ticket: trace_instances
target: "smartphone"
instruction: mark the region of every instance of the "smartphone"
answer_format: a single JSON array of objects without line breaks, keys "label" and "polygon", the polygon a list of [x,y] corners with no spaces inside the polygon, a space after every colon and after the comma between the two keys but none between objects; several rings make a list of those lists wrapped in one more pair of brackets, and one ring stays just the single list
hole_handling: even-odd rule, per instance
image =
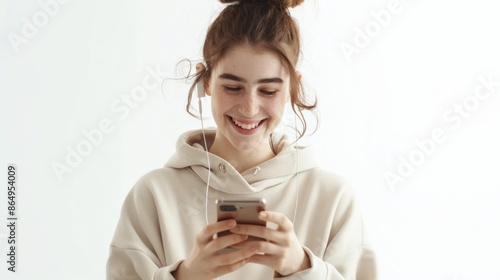
[{"label": "smartphone", "polygon": [[[232,219],[236,220],[238,224],[251,224],[255,225],[266,226],[266,222],[259,219],[258,216],[259,212],[265,210],[266,202],[265,198],[251,198],[239,200],[235,199],[231,200],[219,199],[216,200],[217,212],[217,221],[221,221],[225,220]],[[225,231],[218,233],[217,237],[225,236],[231,233],[228,231]],[[251,236],[249,236],[248,240],[263,240],[263,239]]]}]

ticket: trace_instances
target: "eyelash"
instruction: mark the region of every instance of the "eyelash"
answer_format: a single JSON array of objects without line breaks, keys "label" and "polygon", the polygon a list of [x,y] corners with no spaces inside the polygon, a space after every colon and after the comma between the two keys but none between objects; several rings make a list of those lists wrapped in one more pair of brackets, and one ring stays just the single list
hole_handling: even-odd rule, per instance
[{"label": "eyelash", "polygon": [[[230,87],[224,86],[224,88],[226,91],[234,93],[239,91],[242,89],[239,87]],[[278,92],[277,90],[273,91],[263,90],[261,90],[259,91],[265,95],[269,96],[273,96]]]},{"label": "eyelash", "polygon": [[262,93],[268,96],[273,96],[278,92],[276,91],[269,91],[261,90]]},{"label": "eyelash", "polygon": [[233,92],[237,92],[242,88],[236,87],[230,87],[224,86],[224,88],[226,91]]}]

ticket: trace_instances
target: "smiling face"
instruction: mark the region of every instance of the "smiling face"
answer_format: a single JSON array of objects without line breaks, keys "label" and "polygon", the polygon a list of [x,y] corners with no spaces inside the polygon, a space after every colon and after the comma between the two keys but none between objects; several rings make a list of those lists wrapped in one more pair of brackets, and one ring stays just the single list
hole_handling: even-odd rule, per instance
[{"label": "smiling face", "polygon": [[290,78],[286,68],[284,67],[278,54],[264,49],[245,45],[240,45],[229,49],[213,70],[210,78],[206,85],[208,94],[212,96],[212,113],[217,126],[217,132],[213,147],[224,147],[235,152],[242,152],[246,151],[267,153],[270,151],[269,136],[279,124],[290,95]]}]

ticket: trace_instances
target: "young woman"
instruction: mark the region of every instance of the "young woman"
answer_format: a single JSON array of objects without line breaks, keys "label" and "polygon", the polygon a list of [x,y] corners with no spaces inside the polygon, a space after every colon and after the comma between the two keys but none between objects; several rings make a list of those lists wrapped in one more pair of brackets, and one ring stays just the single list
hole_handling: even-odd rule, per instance
[{"label": "young woman", "polygon": [[[315,105],[307,103],[300,82],[300,75],[295,69],[300,53],[299,30],[288,10],[300,4],[304,0],[219,0],[228,5],[209,28],[203,50],[206,65],[198,64],[196,80],[189,94],[188,112],[194,87],[202,82],[205,94],[211,96],[212,112],[217,129],[185,132],[178,140],[176,153],[163,168],[151,172],[142,177],[126,198],[111,246],[107,267],[107,279],[239,279],[376,279],[374,255],[366,243],[360,212],[356,205],[351,188],[343,179],[319,168],[309,147],[294,147],[295,140],[273,133],[283,117],[286,106],[291,106],[297,117],[304,125],[301,135],[305,132],[305,121],[302,111],[314,109]],[[259,197],[267,199],[266,211],[260,212],[258,218],[268,223],[267,227],[238,223],[234,220],[216,221],[215,200],[219,198],[230,199],[241,199]],[[229,246],[236,247],[235,251],[223,253],[219,251]],[[216,234],[228,230],[230,234],[216,238]],[[259,241],[248,237],[258,237],[264,239]]]}]

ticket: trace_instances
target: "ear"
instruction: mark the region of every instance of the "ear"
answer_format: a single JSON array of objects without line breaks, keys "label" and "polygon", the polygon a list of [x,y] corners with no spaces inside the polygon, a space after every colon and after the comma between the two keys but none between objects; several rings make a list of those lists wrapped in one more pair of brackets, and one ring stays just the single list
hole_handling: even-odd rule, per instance
[{"label": "ear", "polygon": [[207,96],[211,96],[210,86],[209,85],[209,81],[208,79],[204,79],[204,83],[203,81],[205,88],[205,92]]},{"label": "ear", "polygon": [[296,75],[299,82],[301,81],[302,77],[302,73],[300,71],[296,71]]},{"label": "ear", "polygon": [[[204,79],[203,82],[204,88],[204,92],[206,95],[211,96],[208,79]],[[197,72],[202,71],[206,69],[206,66],[202,63],[197,63],[196,66],[196,70]]]},{"label": "ear", "polygon": [[196,66],[196,70],[197,72],[205,68],[204,64],[202,63],[197,63]]}]

